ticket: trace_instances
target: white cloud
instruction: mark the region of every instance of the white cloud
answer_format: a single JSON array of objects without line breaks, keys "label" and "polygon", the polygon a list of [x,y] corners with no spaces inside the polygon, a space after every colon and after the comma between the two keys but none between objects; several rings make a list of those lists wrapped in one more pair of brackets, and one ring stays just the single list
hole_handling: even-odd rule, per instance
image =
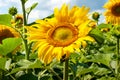
[{"label": "white cloud", "polygon": [[53,13],[54,8],[56,7],[60,8],[62,5],[62,4],[66,3],[67,4],[71,1],[69,0],[30,0],[26,3],[26,7],[29,7],[34,3],[38,2],[38,4],[36,8],[32,11],[29,17],[31,19],[29,21],[33,20],[32,21],[37,19],[44,18],[48,16]]},{"label": "white cloud", "polygon": [[[54,8],[57,7],[59,8],[63,5],[61,4],[67,3],[65,4],[70,4],[70,6],[76,5],[80,6],[85,4],[89,6],[92,5],[90,1],[93,1],[91,0],[86,1],[88,0],[28,0],[25,5],[26,5],[26,8],[30,7],[32,4],[38,2],[38,4],[36,8],[32,11],[29,18],[31,19],[29,21],[33,20],[32,21],[37,19],[39,18],[43,18],[47,16],[48,16],[53,13]],[[17,7],[18,8],[18,12],[21,13],[22,11],[21,7],[21,3],[20,0],[0,0],[0,9],[1,7],[0,13],[8,13],[8,9],[13,6]],[[98,8],[99,5],[95,6],[97,5],[94,5],[94,7],[91,7],[93,11],[94,10],[98,12],[103,13],[103,9],[101,9],[99,10],[100,7]],[[98,3],[102,0],[98,0],[98,1],[93,2],[94,4]],[[102,1],[101,4],[102,4],[106,1]],[[103,18],[101,19],[100,17],[100,21],[102,20],[103,23]],[[97,6],[97,8],[99,9],[95,10]]]},{"label": "white cloud", "polygon": [[0,3],[0,7],[4,7],[8,5],[6,3],[8,2],[5,1],[1,1]]},{"label": "white cloud", "polygon": [[46,4],[46,6],[50,8],[52,10],[56,7],[60,8],[62,5],[63,4],[65,3],[68,4],[70,3],[70,0],[49,0]]},{"label": "white cloud", "polygon": [[50,15],[51,14],[53,14],[49,11],[45,10],[34,10],[30,13],[29,17],[29,21],[27,22],[32,22],[36,20],[37,19],[41,19],[46,17]]},{"label": "white cloud", "polygon": [[9,2],[15,3],[19,3],[21,1],[19,0],[6,0]]}]

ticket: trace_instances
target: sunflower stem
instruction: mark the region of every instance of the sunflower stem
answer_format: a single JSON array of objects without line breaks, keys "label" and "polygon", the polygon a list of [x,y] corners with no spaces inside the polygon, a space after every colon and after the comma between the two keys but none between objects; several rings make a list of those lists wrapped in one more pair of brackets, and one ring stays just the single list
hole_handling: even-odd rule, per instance
[{"label": "sunflower stem", "polygon": [[56,75],[59,80],[62,80],[60,76],[52,69],[50,68],[49,70],[54,74]]},{"label": "sunflower stem", "polygon": [[29,59],[29,54],[27,42],[25,33],[27,32],[24,26],[28,25],[27,24],[26,15],[25,8],[25,4],[24,0],[21,0],[22,7],[23,15],[23,24],[24,22],[23,31],[23,42],[25,50],[25,59],[29,60],[27,59]]},{"label": "sunflower stem", "polygon": [[120,64],[119,57],[120,56],[119,51],[119,37],[117,37],[117,42],[116,49],[117,47],[116,51],[117,50],[116,54],[117,56],[116,67],[115,71],[117,80],[119,77],[119,70],[120,66],[119,68]]},{"label": "sunflower stem", "polygon": [[63,80],[68,80],[68,63],[69,59],[66,59],[64,63],[64,71],[63,76]]}]

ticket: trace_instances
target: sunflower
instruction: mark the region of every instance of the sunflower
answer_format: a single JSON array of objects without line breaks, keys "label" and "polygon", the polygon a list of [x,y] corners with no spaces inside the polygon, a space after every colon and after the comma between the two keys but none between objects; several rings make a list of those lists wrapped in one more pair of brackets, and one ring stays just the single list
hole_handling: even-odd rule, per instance
[{"label": "sunflower", "polygon": [[17,32],[12,28],[4,25],[0,25],[0,44],[1,44],[3,39],[13,37],[19,37],[19,33]]},{"label": "sunflower", "polygon": [[16,14],[18,15],[15,15],[14,19],[11,20],[11,23],[13,27],[20,28],[23,26],[23,16],[20,14]]},{"label": "sunflower", "polygon": [[107,23],[110,23],[114,25],[119,25],[120,23],[120,1],[118,0],[109,0],[103,7],[107,9],[104,15],[105,15]]},{"label": "sunflower", "polygon": [[29,27],[29,26],[27,27],[28,33],[28,40],[32,42],[36,42],[35,43],[32,48],[34,52],[35,51],[38,50],[38,58],[43,62],[46,64],[50,63],[55,57],[58,61],[59,60],[63,57],[61,56],[65,56],[65,58],[68,58],[71,52],[78,51],[79,51],[80,45],[81,44],[83,43],[84,45],[84,40],[89,40],[93,41],[93,38],[89,36],[88,35],[88,34],[92,28],[93,27],[87,25],[91,22],[88,18],[87,14],[89,10],[90,9],[85,7],[85,6],[80,7],[74,6],[70,11],[65,3],[60,10],[57,8],[54,9],[54,17],[49,19],[41,20],[37,20],[36,23],[38,24],[35,24]]}]

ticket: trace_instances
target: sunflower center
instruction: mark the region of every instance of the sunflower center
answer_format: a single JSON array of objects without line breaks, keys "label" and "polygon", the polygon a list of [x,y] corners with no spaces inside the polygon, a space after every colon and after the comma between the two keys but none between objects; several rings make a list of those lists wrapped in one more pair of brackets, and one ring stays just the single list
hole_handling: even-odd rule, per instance
[{"label": "sunflower center", "polygon": [[117,4],[113,6],[111,12],[112,10],[113,15],[118,16],[120,16],[120,4]]},{"label": "sunflower center", "polygon": [[77,36],[78,32],[76,28],[69,24],[62,24],[64,25],[60,25],[50,30],[48,34],[48,42],[52,45],[62,47],[67,46],[74,42],[77,38]]},{"label": "sunflower center", "polygon": [[11,37],[15,37],[14,36],[8,29],[3,29],[5,30],[0,31],[0,44],[1,44],[3,39]]},{"label": "sunflower center", "polygon": [[72,33],[71,29],[64,27],[59,27],[54,31],[53,35],[53,39],[59,41],[63,42],[72,38],[73,37],[73,33]]}]

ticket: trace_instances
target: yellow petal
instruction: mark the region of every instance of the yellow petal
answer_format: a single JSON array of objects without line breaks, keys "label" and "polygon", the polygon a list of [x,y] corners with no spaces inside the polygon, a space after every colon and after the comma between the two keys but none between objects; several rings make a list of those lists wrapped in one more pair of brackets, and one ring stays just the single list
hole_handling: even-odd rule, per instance
[{"label": "yellow petal", "polygon": [[63,47],[55,47],[53,51],[53,54],[57,55],[56,56],[56,58],[59,62],[60,60],[63,55]]},{"label": "yellow petal", "polygon": [[41,60],[44,56],[44,55],[49,48],[50,46],[49,47],[48,43],[43,44],[40,48],[39,46],[38,52],[38,56]]},{"label": "yellow petal", "polygon": [[42,40],[40,42],[40,40],[34,44],[32,48],[32,52],[34,52],[36,50],[44,44],[47,42]]},{"label": "yellow petal", "polygon": [[[44,53],[44,56],[42,60],[47,64],[50,63],[53,58],[52,56],[53,56],[52,52],[54,48],[53,46],[50,46],[46,53]],[[51,58],[51,59],[50,60],[50,58]]]}]

